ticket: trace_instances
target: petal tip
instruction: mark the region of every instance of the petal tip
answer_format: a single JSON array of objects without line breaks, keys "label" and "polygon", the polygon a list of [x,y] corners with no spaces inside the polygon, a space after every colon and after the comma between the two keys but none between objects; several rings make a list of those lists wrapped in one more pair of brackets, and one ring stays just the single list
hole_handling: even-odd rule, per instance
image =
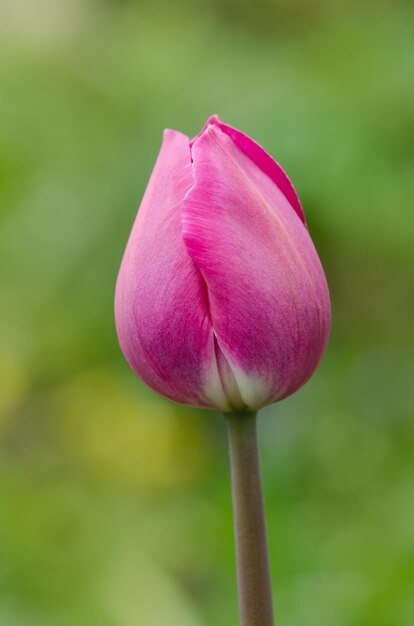
[{"label": "petal tip", "polygon": [[189,137],[183,133],[169,128],[165,128],[163,131],[163,142],[174,141],[172,140],[178,139],[183,140],[183,139],[188,142],[189,142]]},{"label": "petal tip", "polygon": [[206,123],[206,125],[211,124],[220,124],[222,123],[218,115],[216,114],[212,114],[208,119]]}]

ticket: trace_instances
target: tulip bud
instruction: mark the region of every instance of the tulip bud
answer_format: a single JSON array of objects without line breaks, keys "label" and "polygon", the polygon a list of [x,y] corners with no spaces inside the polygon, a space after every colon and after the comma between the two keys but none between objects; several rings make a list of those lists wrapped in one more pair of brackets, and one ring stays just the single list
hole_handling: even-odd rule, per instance
[{"label": "tulip bud", "polygon": [[225,411],[247,409],[252,411],[292,394],[308,380],[317,366],[327,344],[330,326],[330,300],[325,275],[308,231],[298,196],[282,168],[253,140],[213,116],[199,135],[192,140],[177,131],[165,130],[162,146],[128,242],[117,281],[115,301],[115,317],[120,346],[130,366],[143,381],[160,394],[180,403]]}]

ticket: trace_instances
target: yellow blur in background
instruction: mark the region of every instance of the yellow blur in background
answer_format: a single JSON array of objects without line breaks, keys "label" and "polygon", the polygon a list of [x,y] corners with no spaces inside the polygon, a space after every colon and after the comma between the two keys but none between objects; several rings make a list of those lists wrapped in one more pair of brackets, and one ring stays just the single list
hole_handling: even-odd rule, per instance
[{"label": "yellow blur in background", "polygon": [[167,126],[194,136],[212,112],[255,138],[284,166],[298,191],[331,288],[334,327],[327,353],[315,377],[295,396],[262,411],[259,426],[277,622],[284,626],[412,626],[414,618],[414,406],[413,363],[414,159],[413,6],[403,1],[214,0],[134,2],[129,0],[0,0],[0,626],[227,626],[238,623],[229,477],[224,422],[220,415],[178,407],[158,397],[137,380],[124,361],[117,344],[113,319],[114,284],[126,241],[161,142],[162,129]]}]

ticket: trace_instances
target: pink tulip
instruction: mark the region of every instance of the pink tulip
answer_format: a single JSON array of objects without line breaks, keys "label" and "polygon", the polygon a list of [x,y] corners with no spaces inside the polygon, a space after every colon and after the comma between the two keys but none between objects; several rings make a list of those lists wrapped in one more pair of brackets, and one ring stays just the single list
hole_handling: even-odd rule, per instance
[{"label": "pink tulip", "polygon": [[225,411],[247,409],[252,411],[292,394],[308,380],[318,365],[327,343],[330,326],[330,300],[324,272],[306,226],[304,215],[296,192],[282,168],[252,139],[213,116],[193,140],[176,131],[166,130],[160,152],[129,239],[117,281],[115,303],[116,325],[121,348],[130,366],[145,383],[162,395],[181,403]]}]

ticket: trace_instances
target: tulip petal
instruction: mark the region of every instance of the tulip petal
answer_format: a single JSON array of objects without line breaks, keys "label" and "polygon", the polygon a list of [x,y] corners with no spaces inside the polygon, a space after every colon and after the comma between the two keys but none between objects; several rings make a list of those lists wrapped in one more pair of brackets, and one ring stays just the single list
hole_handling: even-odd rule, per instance
[{"label": "tulip petal", "polygon": [[181,403],[228,410],[229,406],[224,393],[215,357],[215,341],[207,301],[204,281],[185,248],[182,237],[181,213],[183,198],[193,183],[189,140],[185,135],[172,131],[165,131],[163,144],[129,239],[117,281],[115,303],[115,318],[120,345],[129,364],[143,381],[164,396]]},{"label": "tulip petal", "polygon": [[214,124],[230,137],[240,150],[254,162],[276,185],[284,195],[303,223],[306,223],[304,213],[298,196],[289,178],[281,166],[257,143],[247,135],[235,128],[222,122],[217,115],[213,115],[208,120],[203,130],[193,141],[192,143],[202,134],[207,126]]},{"label": "tulip petal", "polygon": [[199,269],[205,281],[211,318],[217,343],[233,375],[244,404],[253,409],[288,396],[306,382],[316,368],[327,342],[330,323],[330,308],[327,284],[318,256],[305,226],[297,217],[285,195],[268,175],[215,123],[209,125],[192,143],[194,184],[186,195],[182,210],[183,236],[187,251]]}]

